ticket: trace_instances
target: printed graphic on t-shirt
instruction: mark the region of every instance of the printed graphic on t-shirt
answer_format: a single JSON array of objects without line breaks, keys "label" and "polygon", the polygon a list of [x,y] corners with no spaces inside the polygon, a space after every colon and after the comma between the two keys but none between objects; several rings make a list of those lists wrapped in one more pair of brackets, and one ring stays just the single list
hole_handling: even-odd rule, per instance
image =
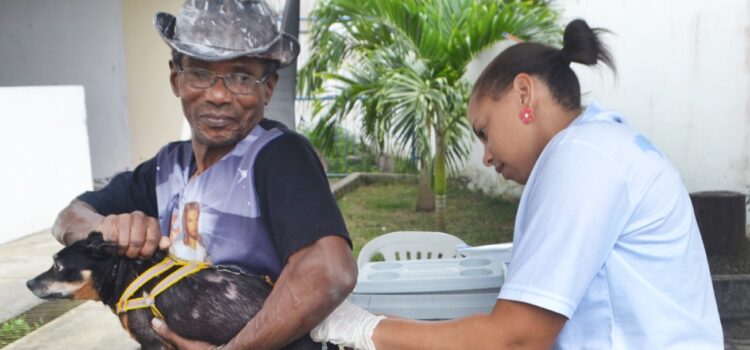
[{"label": "printed graphic on t-shirt", "polygon": [[653,151],[654,152],[658,155],[663,158],[663,157],[660,151],[644,136],[640,134],[638,134],[637,136],[636,134],[634,141],[639,148],[645,153],[649,151]]},{"label": "printed graphic on t-shirt", "polygon": [[253,164],[260,150],[269,142],[282,134],[280,130],[274,129],[254,128],[250,135],[237,144],[232,151],[199,175],[192,174],[191,165],[194,161],[191,143],[183,142],[164,149],[158,154],[157,183],[156,191],[158,202],[161,231],[170,236],[172,243],[170,252],[179,258],[225,265],[234,265],[252,273],[277,277],[281,269],[281,261],[277,253],[276,247],[262,217],[253,180]]},{"label": "printed graphic on t-shirt", "polygon": [[170,239],[172,240],[171,253],[178,257],[183,259],[203,261],[211,263],[205,248],[205,242],[200,232],[200,225],[201,207],[199,202],[188,202],[183,205],[182,209],[176,208],[172,215],[170,234]]}]

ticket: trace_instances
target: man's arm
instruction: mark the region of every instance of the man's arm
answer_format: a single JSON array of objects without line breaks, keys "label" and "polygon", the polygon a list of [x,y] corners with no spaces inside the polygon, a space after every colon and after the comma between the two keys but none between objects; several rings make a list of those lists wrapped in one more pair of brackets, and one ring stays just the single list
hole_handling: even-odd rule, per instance
[{"label": "man's arm", "polygon": [[156,170],[156,158],[141,163],[135,170],[119,173],[101,190],[83,193],[59,213],[52,230],[53,236],[62,243],[67,245],[87,237],[91,231],[101,231],[105,240],[119,243],[120,253],[132,258],[138,257],[145,258],[150,257],[157,248],[166,249],[170,243],[168,238],[162,237],[157,219],[155,184]]},{"label": "man's arm", "polygon": [[75,199],[59,213],[52,229],[52,234],[61,244],[69,245],[76,241],[85,239],[90,232],[98,229],[104,220],[104,216],[100,215],[88,204],[78,199]]},{"label": "man's arm", "polygon": [[52,230],[52,234],[59,242],[68,245],[78,240],[85,239],[91,231],[97,231],[102,232],[104,240],[118,243],[121,253],[131,258],[139,257],[144,258],[150,257],[157,248],[166,249],[170,244],[169,239],[161,235],[158,221],[154,218],[146,215],[142,212],[137,210],[130,213],[106,215],[98,214],[95,209],[85,202],[78,199],[75,199],[59,213]]},{"label": "man's arm", "polygon": [[290,339],[296,339],[306,334],[319,323],[338,305],[345,299],[352,290],[356,282],[357,270],[348,242],[340,236],[326,236],[291,255],[272,291],[262,308],[248,323],[235,338],[226,345],[225,349],[275,349],[286,345]]}]

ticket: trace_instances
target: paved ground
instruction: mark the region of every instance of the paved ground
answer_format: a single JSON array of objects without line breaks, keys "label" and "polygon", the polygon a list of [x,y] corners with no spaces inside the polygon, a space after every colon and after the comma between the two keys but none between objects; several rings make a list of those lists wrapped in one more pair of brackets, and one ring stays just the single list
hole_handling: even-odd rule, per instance
[{"label": "paved ground", "polygon": [[117,318],[107,307],[100,303],[91,301],[83,304],[66,313],[28,335],[2,349],[5,350],[25,350],[90,349],[127,350],[135,350],[140,348],[139,344],[129,337],[128,333],[123,330]]},{"label": "paved ground", "polygon": [[42,302],[30,292],[25,285],[27,280],[48,269],[52,263],[51,256],[63,246],[53,239],[49,231],[43,231],[9,243],[0,244],[0,265],[2,269],[0,273],[0,288],[3,292],[0,298],[0,323],[5,321],[21,313]]},{"label": "paved ground", "polygon": [[725,350],[750,350],[750,319],[736,319],[734,320],[725,320],[722,322],[725,336]]},{"label": "paved ground", "polygon": [[[3,349],[11,350],[96,349],[124,350],[139,349],[138,345],[121,327],[117,319],[108,308],[98,302],[86,302]],[[0,296],[0,322],[16,316],[42,302],[24,287],[26,281],[49,268],[51,264],[51,256],[61,248],[60,244],[54,240],[48,230],[5,244],[0,244],[0,289],[4,291]],[[727,350],[750,350],[750,319],[726,320],[724,324]]]},{"label": "paved ground", "polygon": [[[13,350],[30,349],[39,350],[76,349],[80,350],[91,349],[131,350],[140,348],[121,327],[117,318],[109,309],[99,302],[87,302],[63,315],[3,349]],[[22,313],[42,302],[26,288],[25,283],[29,279],[48,269],[52,263],[52,255],[63,247],[52,236],[49,231],[43,231],[9,243],[0,244],[0,287],[3,292],[0,296],[0,323]]]}]

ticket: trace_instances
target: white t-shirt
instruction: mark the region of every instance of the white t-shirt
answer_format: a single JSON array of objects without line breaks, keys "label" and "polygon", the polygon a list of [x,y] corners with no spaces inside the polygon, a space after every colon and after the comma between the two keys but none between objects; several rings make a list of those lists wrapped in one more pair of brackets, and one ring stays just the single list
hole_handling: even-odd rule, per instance
[{"label": "white t-shirt", "polygon": [[645,137],[629,127],[618,113],[603,110],[593,103],[584,113],[551,140],[536,163],[522,196],[516,221],[512,256],[507,277],[498,298],[532,304],[564,315],[568,319],[555,344],[555,349],[723,349],[723,336],[706,257],[689,196],[677,172],[666,158]]}]

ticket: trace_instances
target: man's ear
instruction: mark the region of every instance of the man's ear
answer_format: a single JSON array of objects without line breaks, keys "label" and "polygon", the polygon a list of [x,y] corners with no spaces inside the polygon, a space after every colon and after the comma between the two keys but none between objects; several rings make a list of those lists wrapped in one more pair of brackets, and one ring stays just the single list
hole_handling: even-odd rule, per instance
[{"label": "man's ear", "polygon": [[170,78],[169,76],[170,83],[173,93],[176,97],[177,97],[181,96],[179,95],[178,80],[177,82],[178,76],[177,68],[174,63],[174,62],[170,60],[169,62],[170,72]]},{"label": "man's ear", "polygon": [[265,106],[266,104],[267,106],[270,101],[274,91],[276,83],[277,83],[279,76],[277,72],[275,72],[269,76],[265,83],[264,95],[265,101]]}]

